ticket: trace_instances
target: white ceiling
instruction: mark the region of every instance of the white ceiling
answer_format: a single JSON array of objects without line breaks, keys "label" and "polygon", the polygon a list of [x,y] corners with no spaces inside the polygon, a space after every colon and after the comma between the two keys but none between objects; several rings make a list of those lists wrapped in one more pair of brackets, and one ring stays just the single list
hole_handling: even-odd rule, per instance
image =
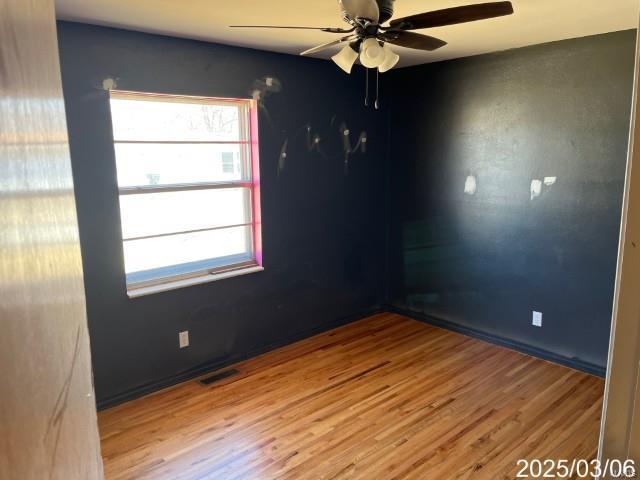
[{"label": "white ceiling", "polygon": [[[345,25],[340,18],[337,0],[60,0],[56,0],[57,15],[62,19],[142,31],[294,54],[311,47],[335,39],[338,35],[316,31],[291,30],[237,29],[227,28],[233,24],[294,25],[327,27]],[[448,45],[435,52],[425,52],[398,47],[394,47],[401,56],[401,66],[405,66],[473,55],[559,40],[628,29],[637,28],[639,0],[512,0],[516,14],[511,16],[420,31],[447,41]],[[433,10],[472,3],[483,3],[483,0],[395,0],[395,18]],[[336,49],[316,54],[320,58],[329,58]]]}]

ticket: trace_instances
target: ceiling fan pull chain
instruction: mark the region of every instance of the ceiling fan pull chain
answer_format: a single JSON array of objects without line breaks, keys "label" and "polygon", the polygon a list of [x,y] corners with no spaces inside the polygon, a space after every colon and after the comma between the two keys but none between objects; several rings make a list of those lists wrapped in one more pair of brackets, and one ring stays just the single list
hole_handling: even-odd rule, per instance
[{"label": "ceiling fan pull chain", "polygon": [[368,107],[369,103],[369,69],[365,67],[365,99],[364,103],[365,107]]},{"label": "ceiling fan pull chain", "polygon": [[374,106],[377,111],[379,108],[379,81],[380,73],[378,68],[376,68],[376,97]]}]

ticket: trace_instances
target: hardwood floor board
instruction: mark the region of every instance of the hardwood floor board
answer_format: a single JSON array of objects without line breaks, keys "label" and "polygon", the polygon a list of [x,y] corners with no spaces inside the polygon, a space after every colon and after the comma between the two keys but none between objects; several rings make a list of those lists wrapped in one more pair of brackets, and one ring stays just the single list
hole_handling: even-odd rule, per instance
[{"label": "hardwood floor board", "polygon": [[[566,433],[573,434],[571,426],[574,418],[570,415],[562,417],[562,421],[555,421],[550,423],[553,428],[553,433],[549,438],[553,440],[548,442],[544,445],[544,450],[539,452],[539,458],[556,458],[555,453],[561,451],[559,448],[562,443],[561,434]],[[455,469],[456,465],[450,455],[448,462],[443,457],[441,462],[436,462],[439,468],[431,468],[430,473],[438,476]],[[461,437],[459,445],[449,445],[447,449],[447,453],[462,448],[466,442]],[[578,406],[567,401],[566,409],[572,411]],[[415,469],[412,473],[418,475],[427,469]],[[486,425],[478,425],[477,432],[481,433]],[[501,421],[504,420],[494,415],[492,421]],[[526,429],[520,428],[519,434],[526,434]],[[469,450],[468,454],[475,454]],[[534,451],[532,455],[537,455]],[[501,445],[506,444],[502,441]],[[441,455],[442,451],[438,453]]]},{"label": "hardwood floor board", "polygon": [[[387,405],[387,417],[385,417],[385,424],[380,426],[380,432],[384,434],[386,428],[386,435],[389,435],[389,424],[396,425],[399,435],[406,433],[404,424],[389,418],[389,413],[393,410],[392,405]],[[362,455],[364,445],[362,441],[361,442],[357,442],[353,445],[360,454]],[[376,444],[385,439],[385,437],[381,435],[377,435],[374,439]],[[433,413],[428,412],[425,416],[433,421],[436,418]],[[409,417],[406,421],[409,423],[415,423],[415,418]],[[372,424],[369,429],[373,434],[374,427]],[[377,415],[377,412],[373,411],[371,415]],[[425,412],[418,410],[418,415]],[[369,454],[375,453],[374,451]],[[402,413],[406,413],[406,411]]]},{"label": "hardwood floor board", "polygon": [[596,449],[603,387],[601,379],[393,314],[379,314],[236,364],[238,374],[206,387],[193,380],[99,413],[99,418],[107,479],[185,479],[398,479],[513,478],[518,458],[593,458]]},{"label": "hardwood floor board", "polygon": [[[529,422],[531,428],[527,429],[526,441],[514,443],[512,449],[508,449],[499,456],[496,463],[497,478],[503,478],[513,471],[513,458],[540,459],[549,458],[553,459],[572,458],[569,454],[558,450],[555,439],[564,432],[568,433],[568,439],[571,444],[577,445],[582,439],[588,437],[594,453],[597,445],[597,433],[599,425],[592,419],[599,418],[601,405],[598,399],[590,408],[588,412],[590,416],[587,424],[572,422],[567,422],[563,411],[559,410],[549,414],[547,418],[539,419],[537,424]],[[585,429],[590,426],[595,426],[595,434],[589,435]],[[577,406],[567,402],[567,407],[571,408]],[[579,458],[593,458],[591,457],[575,457]]]}]

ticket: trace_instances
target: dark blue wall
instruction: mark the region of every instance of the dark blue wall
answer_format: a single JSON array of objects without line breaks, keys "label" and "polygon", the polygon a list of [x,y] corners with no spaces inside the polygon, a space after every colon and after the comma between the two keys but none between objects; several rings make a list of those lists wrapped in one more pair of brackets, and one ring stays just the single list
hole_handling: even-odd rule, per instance
[{"label": "dark blue wall", "polygon": [[[566,41],[395,71],[393,77],[395,95],[391,117],[388,302],[395,308],[448,327],[495,339],[517,348],[601,373],[606,365],[630,114],[634,62],[635,30]],[[530,199],[531,180],[557,176],[556,184],[543,188],[541,197]],[[477,178],[477,192],[473,195],[463,193],[467,175]],[[532,309],[543,312],[543,328],[531,326]]]},{"label": "dark blue wall", "polygon": [[[378,307],[384,291],[384,220],[380,214],[383,207],[383,165],[386,148],[385,115],[363,107],[364,79],[361,69],[349,77],[329,62],[106,28],[61,22],[59,28],[61,62],[80,230],[96,392],[100,405],[116,402],[216,366],[220,366],[351,319]],[[266,75],[281,82],[282,92],[269,94],[260,115],[260,139],[264,272],[130,300],[125,291],[115,166],[107,94],[102,87],[104,78],[115,78],[119,89],[177,94],[228,97],[247,97]],[[340,126],[344,123],[350,130],[353,145],[362,131],[368,132],[368,152],[352,155],[346,175]],[[321,137],[321,152],[308,150],[307,125]],[[190,330],[190,348],[178,350],[178,331]],[[279,152],[288,138],[288,156],[284,169],[278,173]]]}]

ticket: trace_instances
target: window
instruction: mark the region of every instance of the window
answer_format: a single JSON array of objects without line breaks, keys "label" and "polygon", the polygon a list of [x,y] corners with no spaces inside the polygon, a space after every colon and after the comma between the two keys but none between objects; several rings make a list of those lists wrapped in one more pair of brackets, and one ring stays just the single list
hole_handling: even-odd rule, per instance
[{"label": "window", "polygon": [[174,96],[112,91],[110,101],[118,183],[126,279],[129,295],[134,296],[261,270],[260,220],[256,106],[255,101]]}]

